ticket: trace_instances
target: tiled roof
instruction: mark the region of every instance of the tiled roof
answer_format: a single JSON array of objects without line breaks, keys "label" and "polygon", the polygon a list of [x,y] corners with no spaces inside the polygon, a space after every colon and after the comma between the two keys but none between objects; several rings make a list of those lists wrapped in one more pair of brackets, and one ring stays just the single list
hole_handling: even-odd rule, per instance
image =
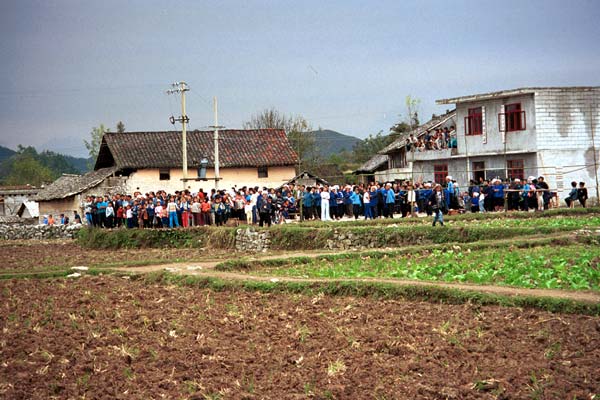
[{"label": "tiled roof", "polygon": [[113,174],[117,169],[113,167],[108,168],[104,168],[82,175],[64,174],[51,184],[40,191],[32,200],[39,201],[45,201],[66,198],[80,193],[101,183],[104,179]]},{"label": "tiled roof", "polygon": [[356,173],[371,173],[375,171],[379,167],[384,164],[387,164],[389,158],[387,154],[376,154],[370,159],[353,172]]},{"label": "tiled roof", "polygon": [[393,151],[401,148],[406,145],[406,140],[412,132],[417,138],[423,135],[428,131],[432,130],[441,125],[450,119],[456,117],[456,110],[452,110],[444,114],[431,119],[430,121],[421,125],[417,128],[409,132],[403,134],[397,139],[389,145],[380,151],[379,150],[379,154],[388,154]]},{"label": "tiled roof", "polygon": [[[168,131],[164,132],[142,132],[108,133],[104,135],[99,154],[96,163],[96,169],[115,165],[119,169],[130,168],[134,169],[145,168],[173,168],[182,166],[182,135],[180,131]],[[258,129],[254,130],[219,130],[219,161],[220,167],[288,166],[297,164],[298,158],[296,152],[292,149],[284,131],[279,129]],[[213,131],[200,131],[196,130],[187,132],[187,150],[188,168],[198,167],[201,159],[205,157],[209,160],[208,167],[214,167],[214,148]]]}]

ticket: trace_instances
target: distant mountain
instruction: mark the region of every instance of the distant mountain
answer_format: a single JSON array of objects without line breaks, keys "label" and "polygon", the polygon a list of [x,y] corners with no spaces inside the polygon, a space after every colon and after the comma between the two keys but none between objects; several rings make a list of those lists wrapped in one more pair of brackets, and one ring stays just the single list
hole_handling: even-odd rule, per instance
[{"label": "distant mountain", "polygon": [[16,152],[6,147],[2,146],[0,146],[0,162],[1,162],[9,158],[15,154],[16,154]]},{"label": "distant mountain", "polygon": [[362,142],[362,140],[353,136],[346,135],[332,130],[317,130],[319,131],[314,131],[316,148],[318,149],[321,156],[328,159],[333,154],[338,154],[344,151],[352,152],[353,148],[356,143]]}]

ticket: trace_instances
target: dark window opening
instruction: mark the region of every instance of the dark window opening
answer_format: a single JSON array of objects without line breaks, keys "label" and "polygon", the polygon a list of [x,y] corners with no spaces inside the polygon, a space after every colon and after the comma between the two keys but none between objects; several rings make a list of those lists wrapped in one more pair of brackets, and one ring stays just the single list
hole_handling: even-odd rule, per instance
[{"label": "dark window opening", "polygon": [[159,180],[170,180],[170,169],[160,169],[159,172]]},{"label": "dark window opening", "polygon": [[481,182],[486,179],[485,178],[485,162],[473,162],[473,178],[477,183]]},{"label": "dark window opening", "polygon": [[517,160],[507,160],[507,166],[508,178],[511,180],[517,179],[524,180],[524,161],[521,159]]},{"label": "dark window opening", "polygon": [[445,180],[448,175],[448,164],[437,164],[439,165],[434,165],[434,182],[440,184],[444,184]]},{"label": "dark window opening", "polygon": [[465,128],[465,135],[481,135],[483,131],[482,107],[478,107],[476,108],[472,108],[468,110],[468,116],[464,118]]},{"label": "dark window opening", "polygon": [[268,167],[264,166],[260,167],[258,167],[258,178],[267,178],[268,176]]}]

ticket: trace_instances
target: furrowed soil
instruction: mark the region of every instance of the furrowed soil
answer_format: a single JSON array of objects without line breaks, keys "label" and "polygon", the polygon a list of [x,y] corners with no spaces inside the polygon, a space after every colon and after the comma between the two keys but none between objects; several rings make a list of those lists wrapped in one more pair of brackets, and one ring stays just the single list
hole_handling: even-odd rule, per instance
[{"label": "furrowed soil", "polygon": [[406,301],[387,301],[365,298],[293,295],[228,290],[221,292],[197,288],[154,284],[115,276],[83,277],[78,279],[0,280],[0,398],[17,399],[84,398],[109,399],[207,398],[212,399],[293,399],[316,398],[360,399],[527,399],[589,399],[600,392],[600,318],[492,306],[446,305]]},{"label": "furrowed soil", "polygon": [[228,253],[223,250],[213,249],[181,248],[160,248],[126,249],[115,250],[109,249],[88,249],[80,246],[72,240],[50,240],[46,241],[0,241],[0,260],[2,260],[0,271],[32,272],[32,271],[57,267],[63,267],[118,264],[122,265],[128,263],[153,263],[195,260],[208,257],[218,257]]}]

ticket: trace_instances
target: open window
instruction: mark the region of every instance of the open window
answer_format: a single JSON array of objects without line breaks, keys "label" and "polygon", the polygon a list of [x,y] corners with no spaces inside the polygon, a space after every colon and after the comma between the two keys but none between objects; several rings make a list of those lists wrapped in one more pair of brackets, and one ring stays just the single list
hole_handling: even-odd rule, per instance
[{"label": "open window", "polygon": [[170,180],[170,169],[166,169],[162,168],[163,169],[159,169],[159,180],[163,181],[168,180]]}]

